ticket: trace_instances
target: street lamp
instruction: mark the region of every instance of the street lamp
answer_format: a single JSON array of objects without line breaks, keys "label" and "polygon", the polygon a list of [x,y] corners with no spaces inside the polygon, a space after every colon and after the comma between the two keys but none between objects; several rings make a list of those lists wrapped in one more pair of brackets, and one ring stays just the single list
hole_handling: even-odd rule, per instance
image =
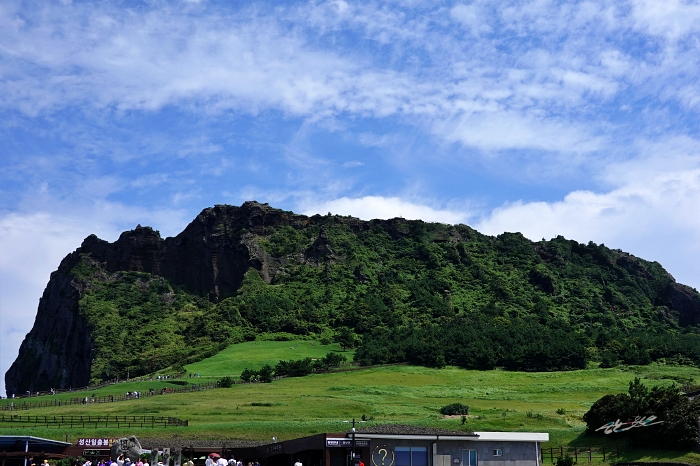
[{"label": "street lamp", "polygon": [[355,443],[355,435],[356,431],[355,426],[355,420],[353,417],[352,424],[352,465],[355,466],[357,465],[355,455],[355,448],[356,444]]},{"label": "street lamp", "polygon": [[[350,466],[357,466],[358,464],[356,460],[355,453],[356,445],[355,436],[356,432],[355,425],[356,421],[354,417],[351,421],[344,420],[341,422],[345,422],[347,423],[352,422],[352,427],[351,431],[352,435],[352,451],[351,455],[352,462]],[[358,421],[361,422],[366,422],[364,421]]]}]

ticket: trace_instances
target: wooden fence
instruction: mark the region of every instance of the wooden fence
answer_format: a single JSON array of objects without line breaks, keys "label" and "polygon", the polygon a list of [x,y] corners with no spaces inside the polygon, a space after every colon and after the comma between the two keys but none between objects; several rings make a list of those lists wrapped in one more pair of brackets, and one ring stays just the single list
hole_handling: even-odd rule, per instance
[{"label": "wooden fence", "polygon": [[114,415],[80,416],[75,415],[67,416],[34,416],[8,415],[2,414],[0,417],[0,425],[6,424],[10,424],[14,427],[41,427],[72,428],[131,427],[151,428],[160,427],[188,427],[188,421],[172,417],[140,416],[118,416]]},{"label": "wooden fence", "polygon": [[104,381],[98,384],[67,389],[56,389],[32,392],[27,392],[23,394],[15,394],[15,399],[23,399],[49,395],[53,395],[65,393],[88,391],[97,389],[121,383],[130,382],[142,382],[146,381],[157,382],[165,382],[173,380],[182,380],[185,374],[175,374],[177,375],[159,376],[142,376],[129,378],[121,380],[117,378]]},{"label": "wooden fence", "polygon": [[4,400],[0,407],[0,411],[5,411],[26,410],[34,408],[43,408],[83,404],[102,403],[107,403],[132,400],[144,397],[175,393],[185,393],[206,390],[218,387],[218,382],[207,382],[198,384],[191,384],[184,386],[169,387],[164,390],[157,390],[153,392],[141,392],[138,397],[132,394],[116,395],[93,397],[73,398],[69,400],[51,400],[41,401],[11,400]]},{"label": "wooden fence", "polygon": [[625,445],[617,445],[604,447],[597,446],[577,447],[559,447],[541,448],[541,458],[542,462],[548,461],[552,463],[556,463],[557,458],[568,455],[573,458],[575,463],[588,462],[607,462],[616,461],[624,450]]}]

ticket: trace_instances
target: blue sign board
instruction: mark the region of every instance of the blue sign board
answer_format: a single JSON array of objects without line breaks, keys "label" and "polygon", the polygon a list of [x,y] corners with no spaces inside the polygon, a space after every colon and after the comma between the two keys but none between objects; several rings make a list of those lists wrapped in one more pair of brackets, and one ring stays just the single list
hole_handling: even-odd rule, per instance
[{"label": "blue sign board", "polygon": [[[342,438],[327,438],[326,441],[326,447],[330,448],[333,447],[337,447],[352,448],[352,439]],[[369,439],[355,439],[355,444],[356,448],[369,447]]]}]

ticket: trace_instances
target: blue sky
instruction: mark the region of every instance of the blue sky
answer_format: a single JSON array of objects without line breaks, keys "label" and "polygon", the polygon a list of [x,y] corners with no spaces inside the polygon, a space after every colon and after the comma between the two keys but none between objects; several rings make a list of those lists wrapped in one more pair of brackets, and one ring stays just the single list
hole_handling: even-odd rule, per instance
[{"label": "blue sky", "polygon": [[138,223],[156,228],[165,236],[176,235],[201,209],[216,204],[255,200],[298,212],[351,214],[365,219],[399,217],[469,224],[488,234],[519,230],[533,240],[561,235],[584,242],[594,241],[660,262],[681,282],[699,287],[700,233],[699,37],[700,7],[697,1],[671,0],[451,2],[427,1],[323,1],[270,3],[195,1],[169,2],[21,2],[6,0],[0,6],[0,371],[5,374],[33,321],[42,291],[58,262],[92,233],[111,241]]}]

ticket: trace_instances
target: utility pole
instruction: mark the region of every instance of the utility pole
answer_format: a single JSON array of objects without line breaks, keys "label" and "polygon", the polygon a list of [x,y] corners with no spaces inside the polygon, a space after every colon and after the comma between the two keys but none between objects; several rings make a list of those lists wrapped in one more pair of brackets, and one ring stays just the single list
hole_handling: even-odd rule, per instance
[{"label": "utility pole", "polygon": [[355,424],[355,418],[353,418],[352,423],[352,461],[351,466],[357,466],[357,464],[355,456],[355,445],[356,447],[355,440],[355,431],[356,433]]}]

